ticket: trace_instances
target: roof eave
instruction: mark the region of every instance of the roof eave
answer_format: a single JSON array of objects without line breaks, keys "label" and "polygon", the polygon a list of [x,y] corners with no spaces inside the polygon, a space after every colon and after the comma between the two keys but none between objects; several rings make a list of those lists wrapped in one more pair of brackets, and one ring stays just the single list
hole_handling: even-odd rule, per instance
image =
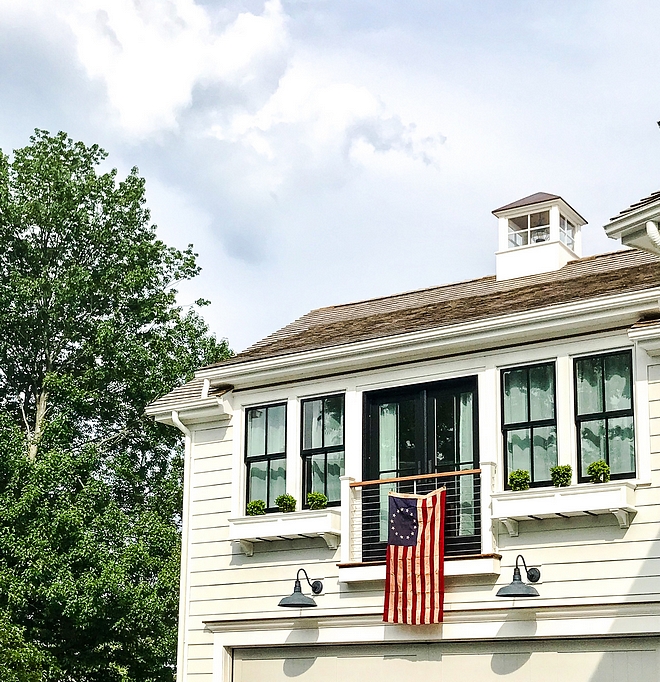
[{"label": "roof eave", "polygon": [[660,198],[656,202],[650,203],[611,219],[609,223],[603,226],[608,238],[620,240],[623,245],[643,250],[660,256],[660,248],[655,245],[648,235],[646,228],[647,221],[660,222]]},{"label": "roof eave", "polygon": [[152,417],[159,423],[176,426],[177,418],[188,424],[201,423],[206,421],[222,419],[230,419],[233,412],[231,402],[227,394],[198,399],[183,399],[179,402],[169,404],[165,407],[152,404],[145,409],[145,414]]},{"label": "roof eave", "polygon": [[512,208],[503,207],[492,212],[498,218],[502,217],[506,218],[528,212],[533,207],[535,211],[540,211],[548,209],[552,206],[558,204],[569,219],[577,224],[581,227],[587,224],[586,219],[582,216],[569,204],[562,197],[558,197],[553,199],[549,199]]},{"label": "roof eave", "polygon": [[330,374],[366,370],[403,362],[421,361],[519,342],[522,337],[527,341],[574,333],[631,325],[644,314],[657,312],[660,287],[645,290],[600,297],[568,304],[558,304],[539,309],[479,320],[450,326],[270,357],[202,370],[196,374],[210,380],[211,385],[230,382],[238,389],[309,379]]}]

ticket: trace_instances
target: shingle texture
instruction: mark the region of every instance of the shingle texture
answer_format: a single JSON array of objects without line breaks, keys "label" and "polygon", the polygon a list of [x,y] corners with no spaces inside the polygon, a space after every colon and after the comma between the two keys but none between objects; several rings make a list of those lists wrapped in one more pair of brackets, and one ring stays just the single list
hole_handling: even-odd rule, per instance
[{"label": "shingle texture", "polygon": [[456,324],[622,292],[640,290],[660,286],[660,258],[638,250],[629,250],[575,260],[558,271],[497,282],[494,276],[359,302],[322,308],[314,310],[221,364],[226,365],[419,331],[445,327]]},{"label": "shingle texture", "polygon": [[[352,303],[321,308],[310,312],[237,355],[214,366],[228,366],[257,360],[432,329],[438,329],[462,323],[620,293],[639,291],[660,287],[660,257],[633,249],[574,260],[558,271],[497,282],[493,276]],[[172,409],[185,402],[198,400],[202,397],[203,379],[196,378],[156,401],[150,407],[149,412]],[[210,389],[209,397],[222,394],[226,389],[219,387]]]},{"label": "shingle texture", "polygon": [[[183,403],[194,401],[201,399],[204,381],[203,378],[195,378],[187,383],[174,389],[169,393],[150,404],[148,410],[149,412],[160,411],[167,411],[176,408]],[[209,397],[214,397],[222,395],[228,389],[221,387],[210,387],[208,394]]]},{"label": "shingle texture", "polygon": [[518,208],[546,201],[561,199],[560,196],[543,192],[538,192],[503,206],[493,211],[495,213],[511,209]]},{"label": "shingle texture", "polygon": [[616,220],[636,210],[644,207],[653,203],[660,201],[660,191],[657,191],[633,204],[629,207],[620,211],[620,213],[610,219],[610,221]]}]

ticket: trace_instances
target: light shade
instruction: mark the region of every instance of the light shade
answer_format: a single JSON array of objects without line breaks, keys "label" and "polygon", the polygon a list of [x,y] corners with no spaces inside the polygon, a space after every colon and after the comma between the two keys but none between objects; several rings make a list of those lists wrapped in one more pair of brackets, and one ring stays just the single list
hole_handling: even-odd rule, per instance
[{"label": "light shade", "polygon": [[519,597],[536,597],[540,595],[534,586],[524,583],[521,578],[521,572],[517,562],[521,559],[525,568],[527,579],[531,582],[537,582],[540,578],[540,570],[536,568],[527,568],[525,561],[521,554],[516,557],[516,564],[514,570],[512,583],[499,589],[495,596],[512,598]]},{"label": "light shade", "polygon": [[282,607],[299,608],[303,608],[316,607],[317,605],[313,598],[303,594],[301,588],[301,582],[299,578],[301,572],[304,573],[306,579],[312,590],[313,594],[317,595],[321,593],[323,587],[321,581],[315,581],[312,583],[309,579],[305,570],[301,568],[298,571],[294,586],[294,590],[291,595],[281,599],[278,606]]}]

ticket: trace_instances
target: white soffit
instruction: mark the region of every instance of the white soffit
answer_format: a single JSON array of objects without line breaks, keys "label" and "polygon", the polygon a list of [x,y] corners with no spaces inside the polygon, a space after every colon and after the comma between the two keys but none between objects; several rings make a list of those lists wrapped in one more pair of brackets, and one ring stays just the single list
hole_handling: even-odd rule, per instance
[{"label": "white soffit", "polygon": [[623,245],[639,249],[660,255],[660,245],[654,242],[647,227],[648,222],[655,223],[656,228],[660,222],[660,196],[654,201],[643,204],[637,208],[625,212],[611,219],[609,223],[603,226],[608,237],[620,240]]}]

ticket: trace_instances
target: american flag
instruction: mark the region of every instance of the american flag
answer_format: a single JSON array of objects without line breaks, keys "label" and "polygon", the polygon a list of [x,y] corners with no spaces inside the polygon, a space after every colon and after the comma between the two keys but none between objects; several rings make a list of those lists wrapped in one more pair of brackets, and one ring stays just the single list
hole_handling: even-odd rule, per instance
[{"label": "american flag", "polygon": [[443,621],[444,579],[444,537],[446,488],[441,488],[425,496],[389,492],[387,567],[383,622],[416,625],[439,623]]}]

